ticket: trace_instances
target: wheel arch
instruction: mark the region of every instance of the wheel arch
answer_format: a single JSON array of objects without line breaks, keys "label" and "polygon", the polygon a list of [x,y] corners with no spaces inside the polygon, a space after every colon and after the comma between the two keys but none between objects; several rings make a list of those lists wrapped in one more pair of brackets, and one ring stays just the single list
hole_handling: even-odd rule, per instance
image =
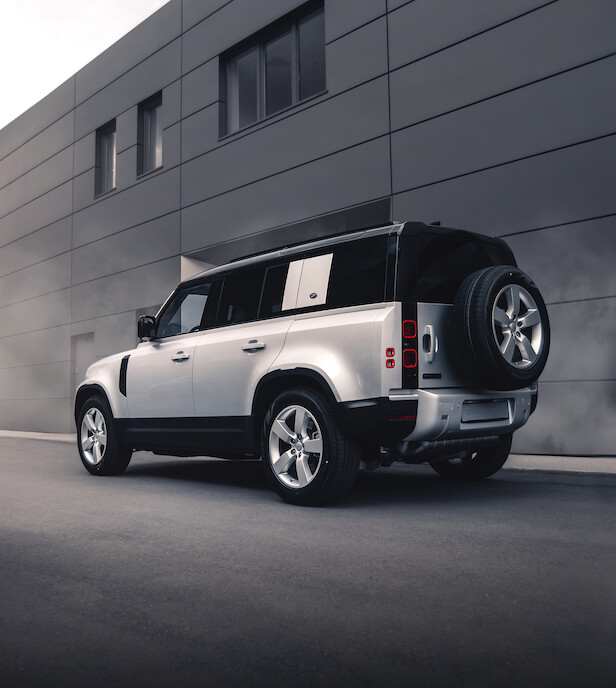
[{"label": "wheel arch", "polygon": [[111,407],[109,396],[104,388],[98,384],[89,384],[85,385],[82,385],[77,391],[75,396],[74,413],[75,422],[77,422],[78,416],[81,409],[86,400],[92,396],[99,395],[103,397],[109,405]]},{"label": "wheel arch", "polygon": [[273,371],[264,376],[257,385],[253,399],[251,414],[254,420],[254,439],[258,444],[261,427],[261,423],[270,404],[280,393],[293,387],[306,387],[322,393],[333,403],[338,403],[331,387],[324,377],[316,371],[306,368],[296,368],[294,369]]}]

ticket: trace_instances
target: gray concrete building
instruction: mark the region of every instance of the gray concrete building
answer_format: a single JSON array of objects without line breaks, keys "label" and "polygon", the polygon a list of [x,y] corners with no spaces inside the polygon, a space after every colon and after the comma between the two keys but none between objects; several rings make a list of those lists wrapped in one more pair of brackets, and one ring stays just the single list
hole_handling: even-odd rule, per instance
[{"label": "gray concrete building", "polygon": [[552,353],[541,381],[538,411],[515,439],[514,450],[530,453],[616,455],[616,269],[616,4],[610,0],[466,0],[328,0],[304,4],[297,0],[173,0],[0,132],[0,429],[73,432],[72,393],[86,366],[95,359],[135,345],[137,314],[154,311],[182,277],[237,256],[341,230],[399,219],[417,219],[504,237],[545,295],[552,324]]}]

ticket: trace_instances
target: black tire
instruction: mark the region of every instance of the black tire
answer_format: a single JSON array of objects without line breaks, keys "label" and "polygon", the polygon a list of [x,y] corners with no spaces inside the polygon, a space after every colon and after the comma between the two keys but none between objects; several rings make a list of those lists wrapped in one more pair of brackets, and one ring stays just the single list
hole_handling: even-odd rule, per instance
[{"label": "black tire", "polygon": [[[351,488],[357,476],[360,458],[360,447],[341,431],[334,405],[319,392],[306,388],[298,388],[281,393],[271,404],[264,418],[262,438],[262,453],[265,476],[272,488],[286,501],[291,504],[313,506],[330,503],[339,499]],[[277,420],[278,433],[271,430]],[[296,434],[298,442],[292,439],[291,434]],[[304,418],[306,425],[301,425]]]},{"label": "black tire", "polygon": [[101,396],[93,396],[88,399],[81,408],[77,420],[77,440],[80,457],[85,467],[90,474],[106,476],[119,474],[125,471],[130,462],[133,449],[120,445],[111,410],[107,401]]},{"label": "black tire", "polygon": [[470,450],[459,458],[449,460],[445,459],[436,460],[430,463],[431,467],[443,478],[456,481],[474,481],[484,479],[496,473],[503,466],[507,459],[510,451],[512,440],[512,433],[500,437],[498,444],[487,446],[475,451]]},{"label": "black tire", "polygon": [[[550,331],[547,310],[543,299],[537,287],[523,271],[511,266],[495,266],[480,270],[468,276],[461,286],[454,302],[453,316],[455,332],[460,334],[459,363],[466,377],[471,377],[485,388],[497,390],[516,389],[528,386],[538,379],[547,362],[550,340]],[[513,293],[517,294],[517,306],[508,306],[514,298]]]}]

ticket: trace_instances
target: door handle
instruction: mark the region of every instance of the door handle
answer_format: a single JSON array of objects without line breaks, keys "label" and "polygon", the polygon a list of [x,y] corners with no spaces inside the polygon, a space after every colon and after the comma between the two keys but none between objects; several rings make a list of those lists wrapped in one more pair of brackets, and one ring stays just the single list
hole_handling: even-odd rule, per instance
[{"label": "door handle", "polygon": [[249,353],[259,350],[264,349],[266,344],[257,340],[249,340],[247,343],[242,345],[242,350]]},{"label": "door handle", "polygon": [[190,358],[190,355],[185,353],[182,351],[178,351],[173,355],[171,360],[175,362],[181,362],[186,360]]},{"label": "door handle", "polygon": [[423,341],[423,349],[426,355],[426,359],[429,364],[433,362],[438,351],[438,338],[434,333],[434,329],[432,325],[428,325],[424,328]]}]

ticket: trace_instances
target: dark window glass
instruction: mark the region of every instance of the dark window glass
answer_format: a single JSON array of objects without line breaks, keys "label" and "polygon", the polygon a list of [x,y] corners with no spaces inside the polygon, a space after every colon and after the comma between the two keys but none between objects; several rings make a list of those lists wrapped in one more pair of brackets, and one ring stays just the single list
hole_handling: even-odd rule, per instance
[{"label": "dark window glass", "polygon": [[163,338],[187,333],[201,329],[201,323],[210,291],[210,284],[206,283],[180,291],[174,296],[161,315],[157,324],[157,337]]},{"label": "dark window glass", "polygon": [[256,319],[262,290],[265,267],[239,270],[225,277],[218,310],[217,325],[226,325],[248,321]]},{"label": "dark window glass", "polygon": [[299,86],[299,98],[302,100],[325,90],[325,49],[324,26],[324,16],[323,11],[319,10],[298,21]]},{"label": "dark window glass", "polygon": [[226,132],[233,132],[280,111],[325,90],[325,43],[323,9],[322,4],[317,10],[312,3],[310,10],[292,14],[262,32],[251,41],[243,43],[240,51],[231,51],[221,59],[223,82],[226,78]]},{"label": "dark window glass", "polygon": [[231,131],[250,125],[259,118],[258,83],[259,50],[257,45],[231,59],[229,63],[228,72],[229,112],[229,125]]},{"label": "dark window glass", "polygon": [[329,283],[327,305],[332,308],[356,305],[367,303],[376,303],[384,301],[388,241],[387,235],[349,242],[338,246],[334,250]]},{"label": "dark window glass", "polygon": [[96,133],[95,190],[96,195],[102,194],[114,189],[116,185],[116,123],[114,119],[103,127],[99,128]]},{"label": "dark window glass", "polygon": [[259,315],[260,318],[268,318],[282,313],[282,306],[284,290],[289,266],[287,264],[277,266],[268,268],[266,273]]},{"label": "dark window glass", "polygon": [[162,92],[158,94],[140,104],[138,110],[138,146],[139,150],[138,161],[138,174],[147,173],[162,166]]},{"label": "dark window glass", "polygon": [[292,56],[293,38],[290,30],[265,44],[265,77],[266,99],[266,114],[271,115],[291,105],[293,101],[293,83]]},{"label": "dark window glass", "polygon": [[470,235],[466,232],[452,231],[447,233],[436,233],[432,235],[420,235],[418,239],[418,301],[451,304],[463,280],[472,273],[483,268],[498,264],[515,265],[513,255],[505,244],[488,238]]}]

